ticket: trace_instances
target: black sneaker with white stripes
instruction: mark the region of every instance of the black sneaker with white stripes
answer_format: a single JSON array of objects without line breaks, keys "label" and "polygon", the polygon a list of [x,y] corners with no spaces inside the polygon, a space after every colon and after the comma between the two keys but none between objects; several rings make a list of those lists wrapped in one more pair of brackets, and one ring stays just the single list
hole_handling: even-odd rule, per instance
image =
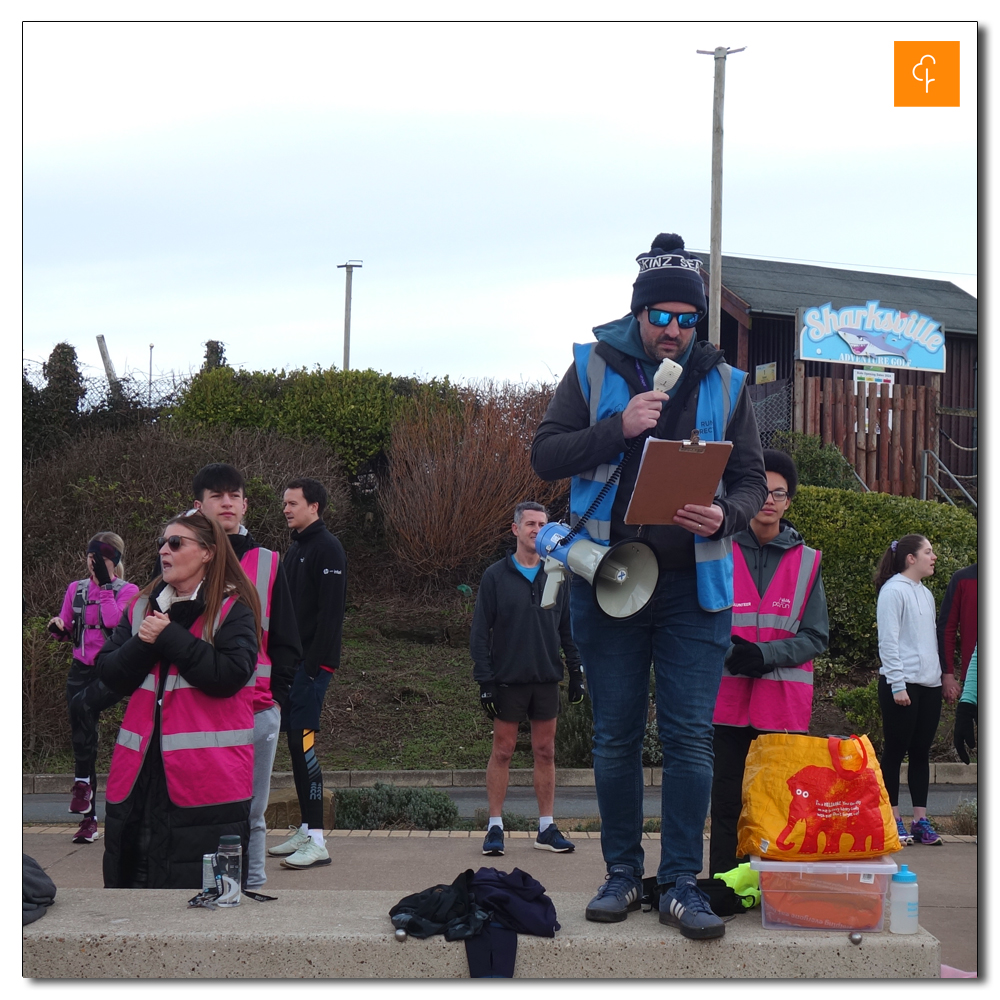
[{"label": "black sneaker with white stripes", "polygon": [[674,886],[659,896],[659,921],[663,924],[678,927],[683,936],[693,939],[712,939],[725,936],[725,922],[712,911],[707,895],[697,885],[697,878],[692,875],[679,875]]},{"label": "black sneaker with white stripes", "polygon": [[641,879],[637,878],[632,867],[624,864],[612,865],[605,881],[587,907],[585,914],[587,920],[598,922],[618,922],[626,919],[630,911],[638,910],[641,905],[642,886]]}]

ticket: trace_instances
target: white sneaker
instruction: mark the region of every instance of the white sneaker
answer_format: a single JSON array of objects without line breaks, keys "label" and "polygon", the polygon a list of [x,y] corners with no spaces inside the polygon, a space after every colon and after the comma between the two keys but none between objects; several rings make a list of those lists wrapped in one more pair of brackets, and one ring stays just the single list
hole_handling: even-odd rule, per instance
[{"label": "white sneaker", "polygon": [[318,844],[312,838],[307,836],[307,843],[294,853],[280,862],[282,867],[293,869],[306,869],[328,865],[333,863],[326,848]]},{"label": "white sneaker", "polygon": [[291,835],[286,841],[267,850],[268,855],[280,857],[291,855],[307,844],[311,842],[311,838],[307,832],[303,832],[300,827],[290,826],[289,829]]}]

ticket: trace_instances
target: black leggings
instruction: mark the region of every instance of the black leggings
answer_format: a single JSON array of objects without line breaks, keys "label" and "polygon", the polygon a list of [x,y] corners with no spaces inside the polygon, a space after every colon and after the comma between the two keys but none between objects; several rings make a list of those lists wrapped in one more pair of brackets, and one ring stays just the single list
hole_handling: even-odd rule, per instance
[{"label": "black leggings", "polygon": [[310,829],[322,830],[324,826],[323,817],[324,806],[322,772],[314,751],[314,742],[315,732],[311,729],[289,729],[288,738],[294,782],[301,814],[301,822],[306,823]]},{"label": "black leggings", "polygon": [[900,769],[904,756],[908,756],[908,786],[913,807],[926,808],[929,784],[929,752],[935,736],[941,714],[942,688],[907,683],[906,688],[911,703],[907,706],[897,704],[884,676],[880,674],[878,684],[878,697],[883,723],[884,747],[880,761],[883,777],[891,806],[897,807],[899,800]]},{"label": "black leggings", "polygon": [[121,699],[97,678],[95,668],[82,663],[74,658],[67,678],[66,695],[77,778],[89,778],[92,791],[91,807],[86,816],[96,818],[97,784],[96,766],[98,749],[98,724],[100,712],[116,704]]}]

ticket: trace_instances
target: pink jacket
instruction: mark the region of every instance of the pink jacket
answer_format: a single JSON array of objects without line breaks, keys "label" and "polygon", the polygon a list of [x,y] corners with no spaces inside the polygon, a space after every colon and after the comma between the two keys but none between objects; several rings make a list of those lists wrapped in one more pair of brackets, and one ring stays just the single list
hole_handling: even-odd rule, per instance
[{"label": "pink jacket", "polygon": [[[84,614],[86,625],[101,625],[112,631],[118,624],[127,606],[139,594],[139,588],[134,583],[125,583],[116,593],[110,590],[104,590],[91,578],[87,594],[87,605]],[[84,633],[83,647],[73,649],[74,658],[86,665],[93,665],[107,637],[102,628],[87,628]],[[73,602],[79,581],[72,581],[66,591],[59,616],[68,629],[72,629]],[[70,641],[70,635],[60,637],[60,641]]]}]

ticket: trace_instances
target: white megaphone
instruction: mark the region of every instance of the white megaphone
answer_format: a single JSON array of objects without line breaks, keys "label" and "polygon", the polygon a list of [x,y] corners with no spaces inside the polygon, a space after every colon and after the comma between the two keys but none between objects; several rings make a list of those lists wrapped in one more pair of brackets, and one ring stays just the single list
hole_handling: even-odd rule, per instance
[{"label": "white megaphone", "polygon": [[596,606],[609,617],[620,619],[628,618],[640,612],[652,597],[659,575],[658,561],[654,550],[645,542],[635,538],[627,539],[609,547],[582,536],[560,544],[572,529],[564,523],[554,522],[545,525],[535,538],[536,551],[543,558],[546,577],[541,607],[552,608],[558,599],[559,589],[568,571],[583,577],[591,583]]}]

